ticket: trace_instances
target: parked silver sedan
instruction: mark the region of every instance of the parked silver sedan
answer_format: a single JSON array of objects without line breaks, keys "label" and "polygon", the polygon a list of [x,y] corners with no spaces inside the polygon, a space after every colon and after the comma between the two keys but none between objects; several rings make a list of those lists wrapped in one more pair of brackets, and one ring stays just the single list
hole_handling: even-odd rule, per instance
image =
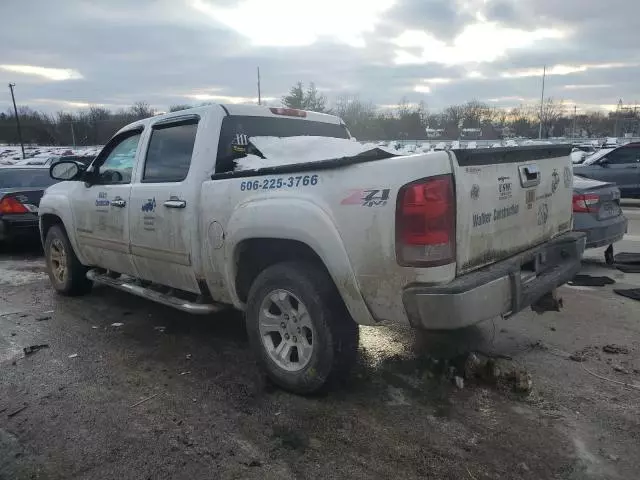
[{"label": "parked silver sedan", "polygon": [[622,213],[620,205],[620,190],[615,184],[582,178],[575,176],[574,181],[573,206],[574,230],[587,233],[586,248],[595,248],[610,245],[605,254],[606,263],[613,263],[613,243],[622,239],[627,230],[627,220]]}]

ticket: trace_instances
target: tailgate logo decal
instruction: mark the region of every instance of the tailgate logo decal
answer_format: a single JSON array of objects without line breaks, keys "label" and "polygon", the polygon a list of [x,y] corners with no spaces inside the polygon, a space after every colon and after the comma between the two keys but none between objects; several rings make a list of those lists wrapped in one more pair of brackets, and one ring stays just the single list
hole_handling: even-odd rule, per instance
[{"label": "tailgate logo decal", "polygon": [[563,175],[564,179],[564,184],[565,188],[570,188],[572,185],[572,172],[570,168],[570,167],[565,166]]},{"label": "tailgate logo decal", "polygon": [[356,190],[352,190],[350,195],[342,200],[340,204],[343,205],[358,205],[368,207],[384,206],[387,204],[390,194],[390,189],[360,189]]},{"label": "tailgate logo decal", "polygon": [[498,178],[498,190],[499,200],[503,200],[508,199],[512,197],[512,183],[509,181],[511,177],[502,176]]},{"label": "tailgate logo decal", "polygon": [[473,184],[471,189],[470,194],[471,199],[476,200],[479,198],[480,188],[478,184]]},{"label": "tailgate logo decal", "polygon": [[551,186],[552,190],[552,194],[556,192],[560,182],[560,177],[558,173],[557,169],[554,169],[552,175],[552,184]]},{"label": "tailgate logo decal", "polygon": [[492,215],[492,212],[486,212],[474,213],[472,217],[473,223],[473,227],[476,228],[488,224],[492,222],[496,222],[519,214],[519,204],[512,204],[512,205],[498,209],[494,209]]}]

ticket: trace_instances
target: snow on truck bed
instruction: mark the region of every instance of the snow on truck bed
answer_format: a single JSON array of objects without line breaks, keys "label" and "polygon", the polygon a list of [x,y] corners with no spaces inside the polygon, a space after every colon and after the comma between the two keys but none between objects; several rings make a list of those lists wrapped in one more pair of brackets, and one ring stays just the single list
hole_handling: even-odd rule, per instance
[{"label": "snow on truck bed", "polygon": [[398,155],[402,153],[376,145],[372,143],[363,144],[347,139],[327,137],[310,136],[277,137],[267,136],[250,137],[251,144],[256,147],[265,158],[250,154],[245,157],[237,159],[235,170],[254,170],[269,167],[321,161],[331,159],[351,157],[376,150],[388,153],[390,155]]}]

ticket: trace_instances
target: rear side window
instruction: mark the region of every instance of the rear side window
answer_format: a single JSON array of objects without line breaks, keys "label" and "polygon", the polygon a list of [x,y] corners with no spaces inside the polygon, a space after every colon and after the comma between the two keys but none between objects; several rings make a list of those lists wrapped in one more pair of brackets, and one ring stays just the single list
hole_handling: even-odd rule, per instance
[{"label": "rear side window", "polygon": [[0,170],[0,188],[45,188],[58,182],[56,180],[52,179],[49,174],[49,169],[13,169],[9,168]]},{"label": "rear side window", "polygon": [[198,123],[198,119],[188,119],[190,120],[164,125],[157,125],[153,127],[147,152],[142,182],[151,183],[180,182],[186,178],[190,167]]},{"label": "rear side window", "polygon": [[243,148],[250,137],[259,136],[290,137],[295,136],[316,136],[338,138],[350,138],[346,126],[339,124],[335,124],[290,118],[279,118],[255,116],[228,116],[223,119],[217,155],[216,172],[220,173],[234,170],[234,160],[243,157],[246,152]]}]

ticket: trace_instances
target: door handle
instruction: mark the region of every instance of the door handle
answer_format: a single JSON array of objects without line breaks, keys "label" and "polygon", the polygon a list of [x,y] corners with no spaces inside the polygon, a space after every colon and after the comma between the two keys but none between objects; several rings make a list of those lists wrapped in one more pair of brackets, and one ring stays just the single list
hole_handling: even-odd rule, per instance
[{"label": "door handle", "polygon": [[120,197],[116,197],[111,201],[111,205],[117,207],[121,208],[125,207],[127,202],[123,199]]},{"label": "door handle", "polygon": [[176,208],[181,209],[186,207],[187,202],[176,197],[170,197],[170,199],[164,202],[164,206],[168,208]]}]

